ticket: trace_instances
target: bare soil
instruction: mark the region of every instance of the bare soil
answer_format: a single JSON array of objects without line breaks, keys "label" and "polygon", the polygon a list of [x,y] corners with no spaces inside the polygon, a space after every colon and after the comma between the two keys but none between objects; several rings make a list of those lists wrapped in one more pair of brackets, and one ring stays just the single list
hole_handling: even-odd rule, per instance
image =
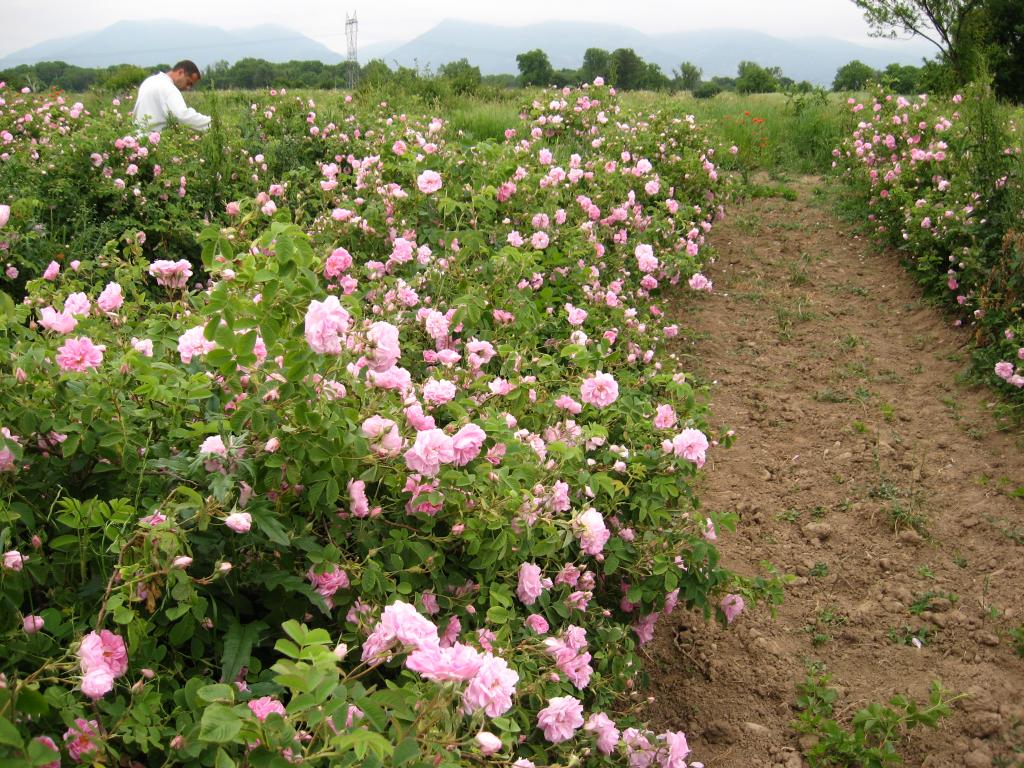
[{"label": "bare soil", "polygon": [[739,435],[733,448],[711,451],[703,495],[706,510],[738,515],[737,531],[718,536],[725,566],[755,576],[766,562],[795,577],[774,617],[765,605],[748,610],[727,630],[680,611],[664,621],[648,649],[652,701],[646,715],[658,726],[687,731],[695,758],[714,768],[798,768],[805,763],[794,722],[796,685],[806,678],[809,661],[824,662],[840,694],[836,709],[842,721],[867,704],[904,692],[924,702],[933,679],[954,693],[968,694],[936,728],[912,731],[902,751],[907,766],[1024,766],[1024,660],[1016,654],[1009,632],[1024,623],[1024,498],[1024,443],[1020,429],[999,431],[993,392],[958,383],[968,360],[968,335],[927,302],[894,253],[880,253],[833,216],[818,194],[825,181],[807,177],[796,182],[798,200],[760,199],[736,205],[713,233],[717,261],[708,271],[716,291],[705,300],[688,300],[674,309],[675,320],[695,333],[675,351],[711,386],[714,417]]}]

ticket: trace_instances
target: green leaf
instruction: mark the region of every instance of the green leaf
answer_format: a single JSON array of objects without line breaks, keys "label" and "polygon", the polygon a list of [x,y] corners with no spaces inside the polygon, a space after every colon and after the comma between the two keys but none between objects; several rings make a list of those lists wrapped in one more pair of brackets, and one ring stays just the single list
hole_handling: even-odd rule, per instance
[{"label": "green leaf", "polygon": [[216,703],[210,705],[204,710],[201,721],[200,734],[200,739],[208,742],[223,743],[233,741],[238,735],[242,726],[242,718],[234,709],[225,705]]},{"label": "green leaf", "polygon": [[225,635],[223,651],[221,660],[222,672],[222,680],[229,683],[235,680],[239,673],[242,666],[248,662],[253,646],[258,642],[260,634],[268,628],[264,622],[253,622],[243,626],[233,618]]},{"label": "green leaf", "polygon": [[269,509],[261,509],[253,513],[253,519],[259,529],[270,541],[283,547],[290,547],[290,541],[285,528]]},{"label": "green leaf", "polygon": [[21,734],[13,724],[5,718],[0,717],[0,744],[4,744],[15,747],[19,749],[23,747],[24,741]]},{"label": "green leaf", "polygon": [[222,700],[234,701],[234,690],[233,686],[225,683],[218,683],[205,686],[196,691],[199,698],[206,702],[214,702]]},{"label": "green leaf", "polygon": [[392,764],[395,766],[400,766],[415,759],[419,754],[419,748],[415,739],[407,738],[398,744],[393,753],[392,758]]}]

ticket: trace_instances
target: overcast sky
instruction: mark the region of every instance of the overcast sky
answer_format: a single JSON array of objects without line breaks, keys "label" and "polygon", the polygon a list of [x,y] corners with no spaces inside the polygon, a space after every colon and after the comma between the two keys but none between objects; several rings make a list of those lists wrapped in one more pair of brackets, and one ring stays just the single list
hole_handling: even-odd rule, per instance
[{"label": "overcast sky", "polygon": [[512,26],[553,19],[573,19],[628,25],[649,33],[711,28],[748,28],[783,37],[832,36],[858,42],[871,42],[861,15],[851,0],[719,0],[713,4],[703,0],[561,0],[513,0],[509,2],[481,2],[477,0],[443,0],[431,3],[420,0],[379,0],[359,6],[354,0],[216,0],[207,4],[128,2],[113,0],[0,0],[0,56],[49,39],[100,29],[122,19],[174,19],[235,29],[269,23],[286,25],[342,53],[345,49],[345,10],[359,12],[359,44],[410,40],[447,17]]}]

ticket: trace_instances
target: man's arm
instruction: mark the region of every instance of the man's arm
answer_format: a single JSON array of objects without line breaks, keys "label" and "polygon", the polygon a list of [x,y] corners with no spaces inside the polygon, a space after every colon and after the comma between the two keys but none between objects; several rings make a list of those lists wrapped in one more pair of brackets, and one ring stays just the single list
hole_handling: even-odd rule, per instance
[{"label": "man's arm", "polygon": [[208,130],[212,118],[187,106],[181,93],[172,83],[167,92],[167,104],[168,112],[180,123],[201,131]]}]

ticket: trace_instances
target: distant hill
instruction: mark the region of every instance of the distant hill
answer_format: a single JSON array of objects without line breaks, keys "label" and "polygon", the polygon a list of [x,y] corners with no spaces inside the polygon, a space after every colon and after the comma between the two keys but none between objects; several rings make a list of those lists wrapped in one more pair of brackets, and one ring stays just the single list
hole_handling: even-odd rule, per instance
[{"label": "distant hill", "polygon": [[[750,30],[726,29],[677,32],[651,35],[626,26],[553,20],[514,28],[447,19],[416,38],[404,43],[377,42],[360,50],[360,63],[379,57],[388,63],[436,69],[441,65],[464,57],[486,74],[517,73],[517,54],[537,48],[545,49],[555,69],[580,67],[586,48],[632,48],[647,61],[657,63],[668,76],[683,61],[692,61],[703,69],[705,78],[717,75],[735,76],[738,63],[747,59],[766,66],[780,66],[788,77],[829,85],[838,67],[856,58],[878,68],[890,63],[919,64],[922,58],[935,54],[931,46],[917,41],[881,41],[876,45],[860,45],[833,38],[782,39]],[[191,57],[201,68],[223,59],[231,63],[249,56],[273,61],[318,60],[335,65],[345,56],[291,29],[276,25],[264,25],[236,31],[179,21],[121,21],[104,29],[36,44],[0,59],[0,69],[54,59],[89,68],[129,63],[147,66]]]},{"label": "distant hill", "polygon": [[277,25],[263,25],[241,30],[227,30],[217,27],[169,20],[165,21],[121,21],[98,31],[48,41],[17,51],[0,60],[0,69],[17,65],[57,60],[85,67],[101,67],[124,63],[146,66],[161,63],[171,64],[183,58],[190,58],[202,68],[219,60],[227,60],[230,64],[245,57],[256,57],[275,62],[294,60],[317,60],[333,64],[345,60],[343,55],[293,30]]},{"label": "distant hill", "polygon": [[644,59],[658,64],[667,75],[683,61],[692,61],[703,69],[705,78],[717,75],[735,76],[739,61],[748,60],[767,66],[781,66],[787,76],[820,84],[830,84],[840,66],[857,58],[872,66],[883,67],[889,63],[920,64],[922,59],[934,55],[934,47],[918,41],[879,41],[877,45],[862,45],[832,38],[782,39],[754,31],[735,29],[702,30],[649,35],[633,28],[609,24],[553,21],[517,27],[505,27],[447,19],[421,35],[385,53],[373,52],[389,64],[437,68],[442,64],[465,57],[485,74],[516,73],[518,69],[515,58],[517,54],[536,48],[544,49],[555,68],[578,68],[586,48],[632,48]]}]

